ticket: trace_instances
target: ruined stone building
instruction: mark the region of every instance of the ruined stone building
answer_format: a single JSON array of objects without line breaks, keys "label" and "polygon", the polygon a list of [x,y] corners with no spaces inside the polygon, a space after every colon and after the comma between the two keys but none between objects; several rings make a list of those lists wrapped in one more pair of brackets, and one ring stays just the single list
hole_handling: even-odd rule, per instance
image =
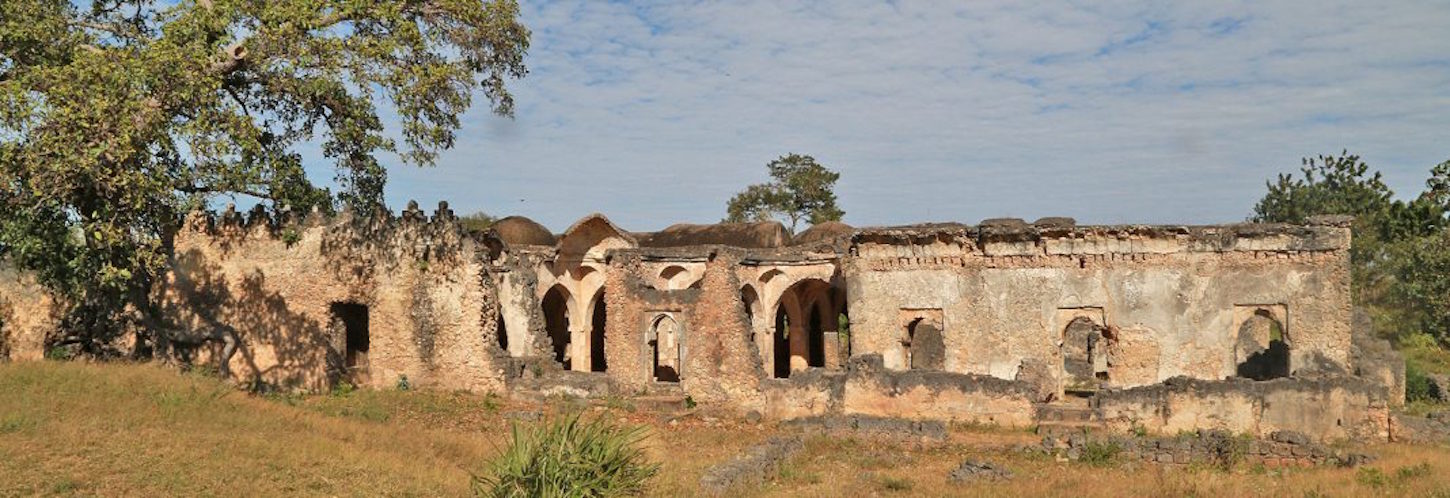
[{"label": "ruined stone building", "polygon": [[[240,347],[227,359],[219,341],[209,342],[193,355],[201,363],[225,361],[237,381],[285,389],[325,389],[341,381],[388,389],[403,380],[413,386],[505,392],[568,393],[580,396],[666,394],[780,420],[836,413],[1030,426],[1074,410],[1113,426],[1165,432],[1208,427],[1260,434],[1290,428],[1321,438],[1385,439],[1391,431],[1388,408],[1403,398],[1402,367],[1367,360],[1356,352],[1351,310],[1347,220],[1326,217],[1303,226],[1248,224],[1216,226],[1078,226],[1066,218],[864,228],[825,222],[792,237],[779,223],[676,225],[654,233],[627,232],[600,214],[586,216],[558,235],[521,216],[504,218],[486,233],[464,233],[445,204],[430,215],[412,206],[399,216],[236,214],[193,213],[175,239],[174,270],[161,291],[171,320],[188,330],[225,331]],[[40,357],[50,303],[24,276],[10,273],[1,287],[12,358]]]}]

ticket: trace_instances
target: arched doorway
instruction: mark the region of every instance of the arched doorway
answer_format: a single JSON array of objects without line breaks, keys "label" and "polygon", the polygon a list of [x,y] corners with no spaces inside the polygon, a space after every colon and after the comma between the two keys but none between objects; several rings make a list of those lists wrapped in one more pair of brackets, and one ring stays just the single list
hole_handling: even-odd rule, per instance
[{"label": "arched doorway", "polygon": [[600,289],[591,303],[592,310],[590,341],[590,354],[591,371],[604,373],[607,369],[607,361],[605,351],[606,307],[604,290]]},{"label": "arched doorway", "polygon": [[746,316],[747,337],[753,345],[756,341],[756,335],[755,322],[759,304],[759,296],[749,284],[741,287],[741,298]]},{"label": "arched doorway", "polygon": [[775,318],[775,325],[772,350],[774,378],[788,378],[790,374],[790,357],[789,334],[790,321],[784,306],[778,306]]},{"label": "arched doorway", "polygon": [[1063,361],[1063,370],[1066,375],[1067,387],[1071,389],[1095,390],[1098,381],[1107,379],[1107,343],[1103,327],[1088,317],[1076,316],[1064,329],[1061,350]]},{"label": "arched doorway", "polygon": [[679,382],[683,364],[681,350],[679,325],[670,315],[660,315],[652,323],[649,344],[652,351],[654,380],[658,382]]},{"label": "arched doorway", "polygon": [[554,359],[567,370],[571,369],[572,360],[569,350],[571,335],[569,328],[569,293],[560,285],[554,285],[545,295],[541,303],[542,311],[544,315],[546,331],[550,339],[554,355]]},{"label": "arched doorway", "polygon": [[1274,317],[1272,313],[1265,309],[1258,309],[1239,326],[1235,346],[1236,374],[1240,377],[1256,380],[1265,380],[1290,376],[1289,342],[1282,323]]}]

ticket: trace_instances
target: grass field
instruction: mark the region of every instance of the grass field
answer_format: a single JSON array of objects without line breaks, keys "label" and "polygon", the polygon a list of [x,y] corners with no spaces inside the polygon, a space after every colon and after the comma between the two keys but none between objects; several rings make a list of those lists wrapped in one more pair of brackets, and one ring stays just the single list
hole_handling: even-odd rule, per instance
[{"label": "grass field", "polygon": [[[239,392],[211,378],[142,365],[42,362],[0,364],[0,495],[123,496],[191,495],[442,496],[468,495],[471,476],[507,443],[511,421],[523,414],[582,408],[566,400],[540,405],[476,394],[415,391],[355,391],[303,397],[260,397]],[[1171,468],[1123,462],[1095,465],[1062,462],[1007,451],[1013,446],[1036,441],[1028,431],[957,427],[946,444],[927,446],[855,439],[815,438],[764,487],[737,491],[741,496],[1276,496],[1450,496],[1450,448],[1391,444],[1366,448],[1379,459],[1360,469],[1325,468],[1296,470]],[[627,399],[617,399],[584,408],[589,414],[650,427],[649,455],[664,466],[650,486],[655,496],[694,496],[696,483],[707,468],[774,434],[777,428],[693,416],[668,425],[660,414],[635,409]],[[1004,482],[955,485],[945,476],[967,456],[1006,464],[1016,476]]]}]

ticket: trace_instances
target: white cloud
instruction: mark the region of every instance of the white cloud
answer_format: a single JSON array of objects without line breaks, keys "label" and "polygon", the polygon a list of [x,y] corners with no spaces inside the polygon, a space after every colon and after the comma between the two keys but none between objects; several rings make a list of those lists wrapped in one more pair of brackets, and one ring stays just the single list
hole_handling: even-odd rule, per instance
[{"label": "white cloud", "polygon": [[795,2],[627,3],[561,1],[526,5],[525,22],[534,32],[529,78],[513,84],[519,104],[516,121],[500,120],[481,108],[469,113],[457,148],[444,154],[437,169],[393,168],[389,203],[451,201],[456,210],[529,215],[558,230],[591,211],[601,211],[630,230],[653,230],[678,221],[715,222],[731,194],[764,178],[764,163],[786,152],[809,153],[843,174],[838,190],[849,223],[860,225],[942,220],[973,222],[987,217],[1068,215],[1085,222],[1224,222],[1244,219],[1269,176],[1297,169],[1300,157],[1349,148],[1381,170],[1401,194],[1417,193],[1430,166],[1450,158],[1450,51],[1450,5],[1418,2],[1195,2],[1188,5],[985,2],[816,2],[800,8]]}]

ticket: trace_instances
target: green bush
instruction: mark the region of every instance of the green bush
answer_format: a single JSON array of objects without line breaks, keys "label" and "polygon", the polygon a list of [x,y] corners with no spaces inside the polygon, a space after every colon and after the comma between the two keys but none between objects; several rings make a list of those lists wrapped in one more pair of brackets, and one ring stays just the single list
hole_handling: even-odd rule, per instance
[{"label": "green bush", "polygon": [[486,474],[474,478],[473,488],[476,496],[497,497],[601,497],[641,494],[647,482],[659,471],[659,465],[648,461],[639,445],[647,435],[642,428],[616,426],[601,418],[585,422],[575,413],[531,427],[514,426],[512,445],[491,462]]},{"label": "green bush", "polygon": [[1429,379],[1425,374],[1419,365],[1414,362],[1406,362],[1405,373],[1405,378],[1406,400],[1410,402],[1423,401],[1431,400],[1431,384]]},{"label": "green bush", "polygon": [[1082,448],[1082,452],[1079,460],[1084,463],[1095,466],[1107,466],[1116,462],[1123,448],[1113,442],[1102,442],[1090,441]]}]

